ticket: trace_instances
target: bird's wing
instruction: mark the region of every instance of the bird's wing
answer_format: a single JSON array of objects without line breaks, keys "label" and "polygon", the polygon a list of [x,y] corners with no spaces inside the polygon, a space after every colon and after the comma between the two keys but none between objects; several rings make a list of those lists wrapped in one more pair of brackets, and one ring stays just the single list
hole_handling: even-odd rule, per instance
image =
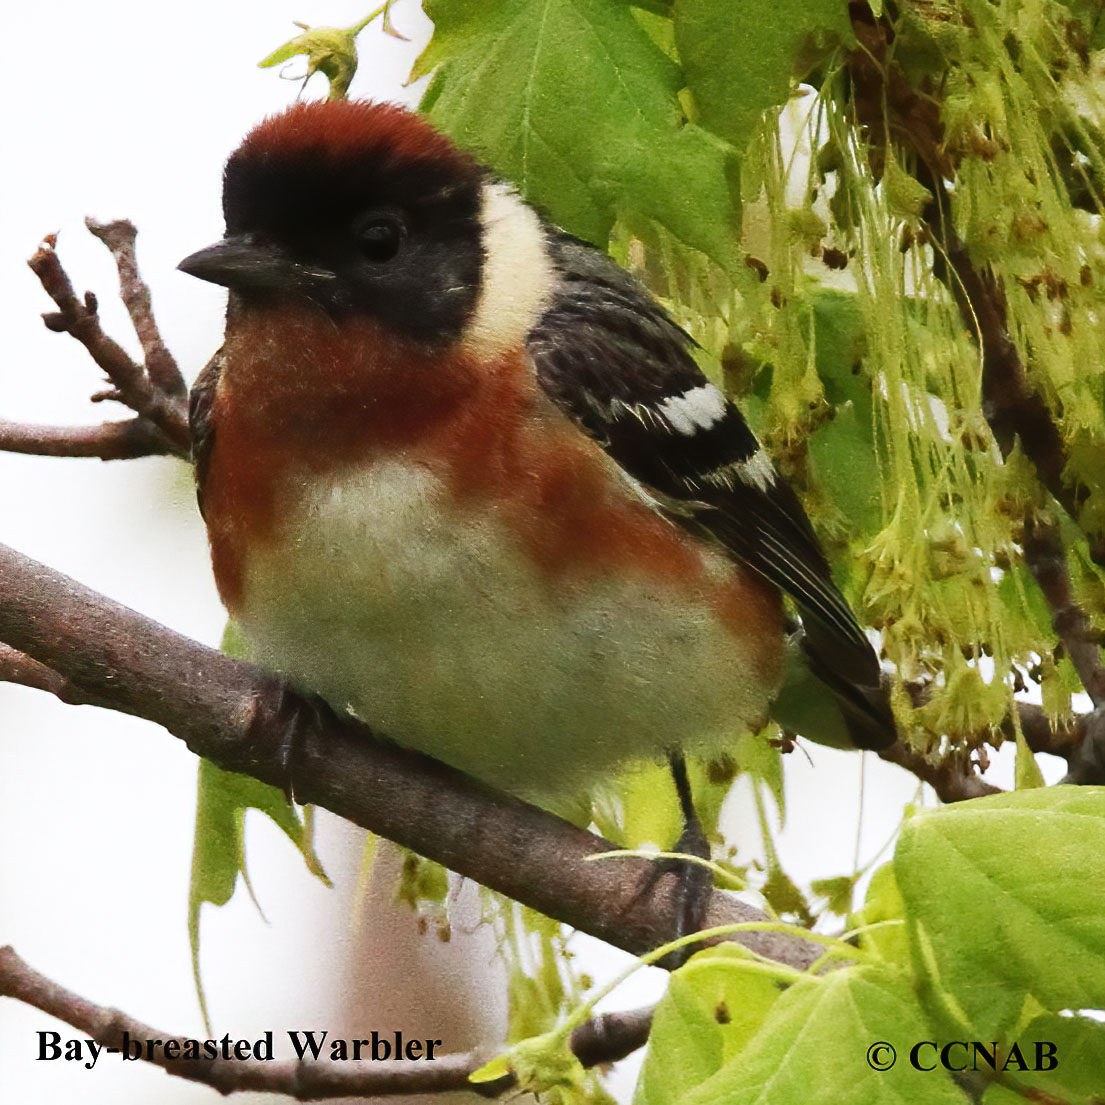
[{"label": "bird's wing", "polygon": [[199,506],[202,516],[204,504],[204,485],[214,441],[214,421],[212,417],[212,407],[221,369],[221,351],[215,354],[198,376],[192,388],[189,404],[189,419],[192,447],[192,459],[194,468]]},{"label": "bird's wing", "polygon": [[671,518],[703,538],[710,539],[790,595],[802,614],[811,669],[841,698],[847,716],[854,713],[854,738],[863,747],[882,747],[894,740],[876,655],[834,582],[815,534],[793,491],[780,478],[740,413],[702,373],[689,353],[693,341],[635,281],[598,251],[565,235],[549,238],[561,277],[556,296],[529,335],[527,349],[540,384],[553,401],[606,450],[630,476],[650,490]]}]

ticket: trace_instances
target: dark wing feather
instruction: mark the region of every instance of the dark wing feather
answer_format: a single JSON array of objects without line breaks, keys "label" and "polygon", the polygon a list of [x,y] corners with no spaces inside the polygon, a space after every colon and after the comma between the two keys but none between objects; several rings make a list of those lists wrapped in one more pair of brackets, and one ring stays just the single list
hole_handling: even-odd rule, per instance
[{"label": "dark wing feather", "polygon": [[635,479],[652,491],[669,517],[699,535],[715,542],[791,596],[802,614],[811,669],[839,696],[857,745],[879,748],[893,742],[893,727],[880,680],[878,659],[833,581],[820,545],[793,490],[776,478],[740,412],[711,387],[691,356],[692,340],[630,276],[593,248],[564,235],[551,235],[549,244],[561,279],[555,298],[530,334],[527,349],[542,388]]},{"label": "dark wing feather", "polygon": [[192,456],[200,511],[203,515],[205,480],[214,441],[214,422],[212,416],[212,407],[221,369],[221,351],[214,356],[197,377],[191,392],[189,404],[189,421],[192,445]]}]

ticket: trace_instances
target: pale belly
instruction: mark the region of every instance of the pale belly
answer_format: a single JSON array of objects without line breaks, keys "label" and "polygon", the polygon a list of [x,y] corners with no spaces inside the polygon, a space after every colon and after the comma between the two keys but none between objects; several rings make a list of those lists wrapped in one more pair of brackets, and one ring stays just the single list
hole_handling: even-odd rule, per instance
[{"label": "pale belly", "polygon": [[[672,748],[712,754],[725,748],[744,727],[762,722],[771,690],[760,675],[763,657],[752,656],[706,595],[685,590],[674,600],[646,575],[558,580],[536,570],[496,516],[460,523],[440,505],[439,485],[427,470],[380,464],[368,475],[333,483],[320,495],[290,511],[282,537],[246,563],[242,626],[258,661],[287,674],[298,685],[359,716],[379,733],[527,798],[547,802],[575,796],[633,762],[661,760]],[[708,575],[723,579],[733,569],[720,555],[704,549]]]}]

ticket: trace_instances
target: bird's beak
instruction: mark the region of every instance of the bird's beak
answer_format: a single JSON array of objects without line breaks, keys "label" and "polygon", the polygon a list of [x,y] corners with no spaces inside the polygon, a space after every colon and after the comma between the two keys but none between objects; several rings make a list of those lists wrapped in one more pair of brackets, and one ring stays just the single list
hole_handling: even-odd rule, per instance
[{"label": "bird's beak", "polygon": [[257,289],[311,289],[335,279],[335,274],[324,269],[299,263],[277,246],[257,241],[252,235],[240,235],[226,238],[185,258],[177,267],[185,273],[213,283],[236,289],[252,288]]}]

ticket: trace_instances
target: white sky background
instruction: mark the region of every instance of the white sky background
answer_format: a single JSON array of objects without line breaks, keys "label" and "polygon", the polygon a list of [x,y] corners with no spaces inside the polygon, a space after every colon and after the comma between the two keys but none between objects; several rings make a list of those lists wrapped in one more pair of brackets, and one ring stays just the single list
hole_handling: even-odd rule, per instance
[{"label": "white sky background", "polygon": [[[101,384],[90,360],[71,338],[46,332],[38,316],[51,306],[24,262],[44,234],[60,230],[59,252],[78,290],[96,289],[106,330],[138,353],[115,293],[116,277],[109,255],[82,227],[83,216],[129,217],[139,226],[139,257],[164,335],[190,380],[220,343],[223,297],[216,289],[175,271],[178,260],[221,236],[220,173],[223,161],[252,123],[294,99],[296,88],[255,63],[294,33],[293,19],[346,27],[370,9],[334,0],[275,0],[253,5],[194,0],[186,6],[70,1],[10,6],[5,25],[5,195],[0,226],[0,270],[6,355],[0,363],[0,417],[78,425],[126,413],[86,401]],[[64,705],[35,692],[0,684],[0,944],[11,943],[34,967],[96,1002],[117,1007],[167,1032],[203,1034],[192,987],[185,922],[194,799],[195,758],[158,728],[120,715]],[[223,624],[187,469],[173,459],[109,463],[0,456],[0,539],[192,637],[216,644]],[[244,896],[205,919],[204,965],[218,1034],[328,1026],[318,992],[329,948],[348,938],[348,892],[357,872],[349,832],[323,824],[322,853],[346,892],[333,896],[311,881],[289,846],[267,825],[254,823],[246,841],[256,887],[271,924],[262,922]],[[72,1064],[33,1062],[38,1029],[77,1033],[20,1004],[0,1001],[0,1099],[24,1102],[214,1102],[218,1094],[108,1056],[91,1073]],[[799,881],[853,869],[862,757],[816,750],[816,767],[798,753],[787,765],[791,818],[782,844],[786,867]],[[917,788],[903,773],[868,757],[862,859],[884,843]],[[353,94],[414,100],[417,94],[400,86],[418,49],[368,30],[361,38],[362,67]],[[409,0],[393,14],[397,28],[424,40],[429,24]],[[641,978],[606,1005],[630,1008],[658,991],[659,980]],[[733,837],[756,847],[755,820],[746,801],[735,816]],[[612,957],[596,949],[585,952],[589,970],[608,977]]]}]

